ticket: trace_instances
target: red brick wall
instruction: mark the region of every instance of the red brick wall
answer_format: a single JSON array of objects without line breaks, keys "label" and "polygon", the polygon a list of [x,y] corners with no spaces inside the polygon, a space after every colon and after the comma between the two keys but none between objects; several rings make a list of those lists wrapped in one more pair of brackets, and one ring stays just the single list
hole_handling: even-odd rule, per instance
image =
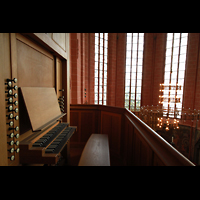
[{"label": "red brick wall", "polygon": [[70,84],[71,92],[70,90],[71,103],[80,103],[80,82],[80,71],[79,66],[81,65],[77,62],[81,59],[79,57],[80,51],[79,47],[78,34],[76,33],[71,33],[70,36],[70,59],[71,63],[70,70]]},{"label": "red brick wall", "polygon": [[[82,104],[86,103],[90,104],[94,104],[94,51],[95,33],[71,33],[70,36],[71,79],[71,103],[75,103]],[[166,33],[145,33],[144,52],[143,71],[142,94],[142,101],[141,105],[158,105],[159,89],[159,84],[164,82],[165,49],[166,43]],[[108,33],[108,76],[107,85],[108,89],[107,96],[107,105],[122,107],[124,107],[124,89],[125,67],[126,37],[126,33]],[[200,33],[189,33],[188,50],[186,64],[185,84],[184,89],[183,105],[185,108],[200,109],[200,70],[199,41]],[[86,89],[86,98],[85,95],[85,87]]]},{"label": "red brick wall", "polygon": [[[198,67],[199,54],[198,50],[199,46],[199,33],[191,33],[190,35],[189,33],[188,44],[188,48],[186,62],[185,80],[184,87],[183,105],[186,109],[187,108],[195,109],[193,108],[200,109],[197,102],[197,108],[196,107],[194,103],[195,103],[195,93],[196,79],[197,81],[200,77],[200,74],[196,72],[198,72],[199,65]],[[199,78],[197,77],[198,75],[199,77]]]},{"label": "red brick wall", "polygon": [[160,83],[164,83],[164,76],[165,62],[165,58],[166,40],[166,33],[156,33],[155,36],[155,56],[154,66],[153,77],[153,92],[152,96],[153,105],[158,105],[159,97],[160,93],[159,91]]},{"label": "red brick wall", "polygon": [[107,105],[114,106],[115,106],[116,90],[116,61],[117,43],[117,33],[114,33],[110,34],[109,32],[108,37],[108,61],[107,72],[108,76],[107,77]]},{"label": "red brick wall", "polygon": [[[185,79],[184,86],[183,103],[183,107],[187,109],[189,108],[193,109],[200,110],[200,90],[199,85],[200,87],[200,80],[199,82],[200,76],[200,59],[199,52],[200,34],[198,33],[190,33],[189,35],[188,42],[188,46],[186,62]],[[185,124],[191,126],[196,126],[196,123],[191,122],[186,120]],[[200,128],[200,122],[197,127]]]},{"label": "red brick wall", "polygon": [[153,86],[152,80],[154,68],[153,66],[154,54],[154,34],[152,33],[148,33],[150,34],[144,34],[144,45],[143,64],[143,73],[142,86],[141,105],[152,105],[153,103],[151,94],[153,94]]},{"label": "red brick wall", "polygon": [[70,96],[70,103],[75,104],[82,104],[89,103],[93,104],[94,102],[94,33],[71,33],[70,36],[70,56],[71,62],[70,71],[71,75],[70,76],[71,78],[70,83],[71,87]]},{"label": "red brick wall", "polygon": [[117,42],[117,52],[116,54],[117,58],[116,75],[116,80],[117,80],[115,84],[116,86],[115,106],[120,107],[124,107],[124,103],[125,89],[124,85],[125,83],[125,73],[126,55],[126,34],[124,33],[118,33]]},{"label": "red brick wall", "polygon": [[166,34],[164,33],[147,33],[145,34],[144,43],[144,53],[143,68],[143,72],[142,93],[142,104],[140,105],[158,105],[159,97],[159,85],[164,82],[164,74],[165,54],[166,38]]}]

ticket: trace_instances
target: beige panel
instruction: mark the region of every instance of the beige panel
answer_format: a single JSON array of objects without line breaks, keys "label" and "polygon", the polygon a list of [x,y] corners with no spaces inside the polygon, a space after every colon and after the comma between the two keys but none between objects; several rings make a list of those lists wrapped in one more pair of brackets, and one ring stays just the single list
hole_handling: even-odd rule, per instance
[{"label": "beige panel", "polygon": [[52,38],[53,37],[52,39],[64,50],[66,50],[66,33],[53,33],[53,34]]},{"label": "beige panel", "polygon": [[40,128],[42,126],[52,120],[56,117],[62,114],[61,113],[58,103],[56,94],[54,88],[36,87],[21,87],[22,94],[24,99],[27,110],[29,116],[33,131]]},{"label": "beige panel", "polygon": [[6,117],[7,112],[5,108],[7,105],[5,101],[6,94],[5,93],[6,86],[4,85],[6,78],[10,78],[10,63],[9,58],[10,60],[9,54],[10,56],[9,41],[9,34],[1,33],[0,34],[0,94],[1,92],[0,99],[0,103],[1,101],[0,108],[0,166],[4,166],[8,165],[8,161],[7,156],[8,158],[7,143],[7,128],[8,130],[6,123],[7,122]]},{"label": "beige panel", "polygon": [[55,87],[55,76],[54,63],[53,59],[52,59],[36,49],[18,40],[17,41],[17,51],[18,77],[19,81],[18,83],[19,87],[28,86],[37,87],[35,86],[46,87]]}]

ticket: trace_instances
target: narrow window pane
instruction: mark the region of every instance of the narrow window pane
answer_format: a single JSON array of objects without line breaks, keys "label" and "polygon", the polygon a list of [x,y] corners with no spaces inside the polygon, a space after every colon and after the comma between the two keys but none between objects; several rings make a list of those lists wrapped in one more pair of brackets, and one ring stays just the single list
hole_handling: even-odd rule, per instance
[{"label": "narrow window pane", "polygon": [[[168,33],[167,36],[166,48],[165,65],[164,83],[165,85],[169,84],[176,85],[176,82],[177,84],[182,86],[180,90],[170,90],[169,92],[169,89],[165,88],[163,93],[165,97],[168,97],[170,91],[170,96],[173,97],[176,95],[181,98],[181,102],[179,103],[170,102],[169,104],[165,102],[163,103],[163,107],[166,111],[164,114],[166,115],[167,111],[169,113],[169,117],[174,117],[174,112],[175,108],[182,108],[182,102],[183,88],[184,80],[185,68],[186,52],[187,46],[188,34],[182,33],[183,34],[177,33]],[[172,67],[172,71],[170,71],[171,69],[171,65]]]},{"label": "narrow window pane", "polygon": [[98,77],[98,70],[95,70],[95,77]]},{"label": "narrow window pane", "polygon": [[181,39],[181,45],[183,46],[187,46],[187,42],[188,38],[186,37],[185,37]]},{"label": "narrow window pane", "polygon": [[98,86],[95,86],[95,93],[98,93]]},{"label": "narrow window pane", "polygon": [[173,38],[173,33],[168,33],[167,36],[167,41],[174,39]]},{"label": "narrow window pane", "polygon": [[166,51],[166,57],[169,57],[167,56],[171,57],[171,52],[172,54],[171,48],[167,48]]},{"label": "narrow window pane", "polygon": [[[95,104],[102,104],[102,99],[103,95],[104,97],[106,96],[107,80],[107,64],[108,40],[108,33],[95,33],[95,84],[94,88],[95,98]],[[106,105],[106,98],[103,100],[103,104]],[[98,103],[98,99],[99,97],[99,101]],[[104,86],[104,91],[103,89]]]},{"label": "narrow window pane", "polygon": [[[144,40],[144,33],[127,33],[127,37],[126,56],[126,61],[125,90],[125,108],[132,109],[130,110],[135,110],[136,107],[135,102],[136,102],[135,91],[137,91],[138,104],[136,105],[140,108],[141,91],[142,81],[143,58]],[[129,92],[131,92],[131,97],[130,95],[131,100],[129,106]]]},{"label": "narrow window pane", "polygon": [[102,93],[102,86],[99,86],[99,93]]},{"label": "narrow window pane", "polygon": [[174,47],[180,46],[179,45],[180,40],[179,39],[175,39],[174,42]]}]

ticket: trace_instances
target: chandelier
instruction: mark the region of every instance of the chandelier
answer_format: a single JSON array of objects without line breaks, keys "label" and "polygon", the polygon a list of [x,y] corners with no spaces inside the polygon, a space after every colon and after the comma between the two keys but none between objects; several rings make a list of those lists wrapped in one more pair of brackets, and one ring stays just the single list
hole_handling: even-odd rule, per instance
[{"label": "chandelier", "polygon": [[177,91],[181,90],[181,86],[177,84],[167,84],[169,85],[164,84],[160,84],[160,89],[158,90],[162,93],[159,96],[159,105],[153,106],[154,105],[150,106],[149,105],[141,107],[141,111],[139,117],[146,123],[155,130],[155,131],[160,129],[160,130],[164,128],[167,131],[171,130],[169,129],[174,129],[178,130],[179,128],[179,122],[182,121],[183,123],[187,120],[192,121],[192,123],[195,119],[197,123],[200,117],[200,110],[196,110],[196,109],[193,110],[189,108],[190,109],[181,108],[181,100],[179,96],[177,95]]}]

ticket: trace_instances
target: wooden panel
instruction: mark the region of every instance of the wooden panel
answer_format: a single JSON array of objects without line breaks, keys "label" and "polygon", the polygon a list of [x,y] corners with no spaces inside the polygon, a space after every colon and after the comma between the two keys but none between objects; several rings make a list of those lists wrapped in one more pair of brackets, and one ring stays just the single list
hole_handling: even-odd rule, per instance
[{"label": "wooden panel", "polygon": [[110,166],[110,157],[108,139],[108,135],[104,134],[92,134],[86,144],[83,151],[80,159],[79,166]]},{"label": "wooden panel", "polygon": [[68,41],[69,33],[34,33],[23,33],[23,35],[26,35],[30,37],[38,42],[44,46],[51,51],[53,51],[55,55],[63,58],[68,59],[69,51],[68,47],[69,45]]},{"label": "wooden panel", "polygon": [[52,57],[48,54],[43,52],[38,46],[34,44],[33,46],[27,39],[26,42],[27,42],[25,45],[24,41],[17,40],[17,62],[18,82],[18,86],[21,87],[38,87],[36,86],[43,87],[55,87],[55,77],[54,62],[53,57]]},{"label": "wooden panel", "polygon": [[53,33],[53,36],[52,37],[55,42],[64,50],[66,50],[66,33]]},{"label": "wooden panel", "polygon": [[85,111],[86,112],[81,112],[81,127],[80,127],[82,135],[81,133],[81,141],[83,142],[87,142],[87,141],[91,135],[93,132],[94,134],[95,128],[95,113],[92,111],[87,112]]},{"label": "wooden panel", "polygon": [[103,134],[107,134],[109,137],[110,150],[112,151],[119,156],[120,154],[120,147],[121,141],[120,143],[121,131],[121,114],[118,114],[107,112],[102,111],[101,114],[101,129],[102,127],[101,133]]},{"label": "wooden panel", "polygon": [[77,111],[71,111],[70,114],[70,118],[71,124],[70,122],[71,126],[77,126],[77,131],[75,135],[74,133],[74,135],[71,139],[71,143],[77,142],[81,141],[79,140],[80,136],[80,125],[79,120],[80,122],[79,117],[79,112]]},{"label": "wooden panel", "polygon": [[153,166],[165,166],[163,162],[160,160],[156,154],[154,154],[153,161]]},{"label": "wooden panel", "polygon": [[55,90],[54,88],[36,87],[21,87],[22,94],[24,99],[27,111],[29,116],[33,131],[40,128],[42,126],[51,120],[60,115],[61,115],[61,111],[60,111]]},{"label": "wooden panel", "polygon": [[144,139],[140,136],[139,132],[135,129],[134,130],[134,134],[133,141],[132,146],[133,144],[133,165],[143,166],[147,166],[152,165],[152,150]]},{"label": "wooden panel", "polygon": [[127,146],[127,160],[127,164],[131,166],[135,164],[134,163],[133,156],[135,152],[134,151],[134,142],[133,144],[134,138],[134,128],[129,122],[128,125],[128,134],[127,141],[127,145],[125,143],[125,146]]},{"label": "wooden panel", "polygon": [[0,99],[0,124],[0,166],[6,166],[8,165],[8,161],[7,140],[7,134],[8,126],[5,124],[7,123],[6,114],[8,114],[6,109],[7,103],[5,102],[6,94],[5,95],[6,86],[4,85],[6,78],[11,78],[10,69],[10,55],[9,34],[4,33],[0,33],[0,94],[1,92]]},{"label": "wooden panel", "polygon": [[56,58],[56,89],[57,97],[62,96],[63,96],[62,93],[62,91],[58,91],[62,89],[63,89],[62,84],[62,61],[58,58]]},{"label": "wooden panel", "polygon": [[74,143],[78,143],[85,144],[93,132],[94,133],[98,133],[96,132],[97,128],[96,123],[98,120],[98,118],[96,118],[96,113],[94,110],[90,111],[83,111],[85,110],[79,111],[75,111],[75,110],[70,112],[70,119],[71,123],[69,123],[73,126],[77,126],[77,130],[76,137],[74,134],[74,136],[71,140],[72,144]]}]

